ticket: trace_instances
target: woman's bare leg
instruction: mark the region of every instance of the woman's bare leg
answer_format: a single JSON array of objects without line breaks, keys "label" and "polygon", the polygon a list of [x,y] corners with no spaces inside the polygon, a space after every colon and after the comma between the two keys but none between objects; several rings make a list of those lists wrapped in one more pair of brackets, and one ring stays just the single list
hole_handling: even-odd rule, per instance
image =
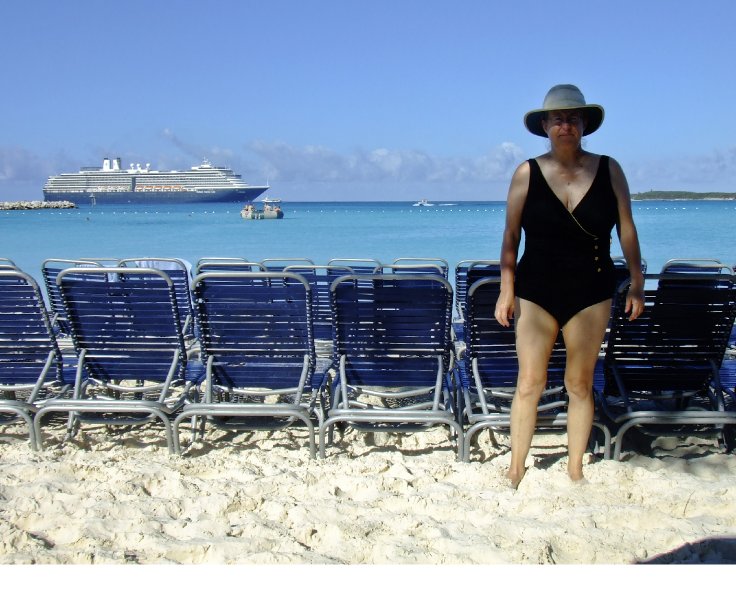
[{"label": "woman's bare leg", "polygon": [[582,460],[589,440],[594,415],[593,384],[594,371],[604,337],[610,314],[611,301],[608,300],[586,308],[570,319],[562,329],[566,350],[565,384],[569,399],[568,412],[568,474],[573,481],[583,480]]},{"label": "woman's bare leg", "polygon": [[519,363],[519,374],[511,410],[511,463],[507,476],[513,489],[517,488],[525,473],[525,463],[531,444],[536,423],[538,401],[546,384],[548,361],[559,330],[556,320],[542,308],[531,302],[517,298],[515,312],[516,347]]}]

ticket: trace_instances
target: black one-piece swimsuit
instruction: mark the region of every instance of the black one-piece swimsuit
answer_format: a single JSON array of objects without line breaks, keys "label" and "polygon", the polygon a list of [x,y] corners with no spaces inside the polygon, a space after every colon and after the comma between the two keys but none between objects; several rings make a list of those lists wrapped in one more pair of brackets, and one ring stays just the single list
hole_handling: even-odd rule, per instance
[{"label": "black one-piece swimsuit", "polygon": [[572,212],[568,211],[546,181],[536,160],[528,160],[531,169],[529,187],[521,224],[525,235],[524,252],[517,266],[515,276],[515,292],[517,296],[537,304],[556,319],[560,327],[581,310],[612,297],[615,291],[615,276],[613,263],[610,256],[611,232],[618,219],[617,201],[611,184],[608,157],[601,155],[597,172],[590,188]]}]

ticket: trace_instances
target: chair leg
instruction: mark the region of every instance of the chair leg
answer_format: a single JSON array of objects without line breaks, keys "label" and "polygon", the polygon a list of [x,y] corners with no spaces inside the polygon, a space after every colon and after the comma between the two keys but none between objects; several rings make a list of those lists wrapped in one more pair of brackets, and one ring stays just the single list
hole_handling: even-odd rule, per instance
[{"label": "chair leg", "polygon": [[190,424],[192,433],[191,435],[190,446],[198,440],[202,441],[204,437],[205,425],[205,418],[197,415],[191,416]]},{"label": "chair leg", "polygon": [[21,419],[25,422],[29,429],[29,441],[32,449],[35,450],[37,449],[36,433],[33,424],[33,415],[27,411],[19,408],[11,407],[3,407],[2,413],[9,413],[12,415],[11,419],[15,420],[16,418]]},{"label": "chair leg", "polygon": [[726,451],[732,453],[736,451],[736,426],[732,425],[725,425],[723,432],[723,439]]},{"label": "chair leg", "polygon": [[67,432],[64,441],[72,440],[78,432],[81,426],[77,413],[73,412],[69,412],[67,422]]}]

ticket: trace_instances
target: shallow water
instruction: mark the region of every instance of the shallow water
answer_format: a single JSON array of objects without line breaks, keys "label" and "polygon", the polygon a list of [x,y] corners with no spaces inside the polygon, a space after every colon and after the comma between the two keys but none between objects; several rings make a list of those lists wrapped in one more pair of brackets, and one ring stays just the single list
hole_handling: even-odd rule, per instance
[{"label": "shallow water", "polygon": [[[183,258],[193,263],[203,256],[236,256],[254,260],[272,257],[308,257],[320,265],[335,257],[371,257],[388,263],[401,256],[442,257],[452,266],[463,259],[498,259],[505,216],[505,206],[503,202],[462,203],[421,208],[394,202],[366,203],[284,203],[284,220],[247,221],[240,218],[238,205],[228,204],[160,206],[111,205],[60,210],[0,211],[0,256],[11,258],[23,269],[38,277],[42,261],[47,258],[171,256]],[[709,257],[736,264],[736,201],[649,201],[634,203],[633,210],[640,237],[643,257],[648,261],[649,272],[657,272],[669,258]],[[611,254],[621,254],[615,232]]]}]

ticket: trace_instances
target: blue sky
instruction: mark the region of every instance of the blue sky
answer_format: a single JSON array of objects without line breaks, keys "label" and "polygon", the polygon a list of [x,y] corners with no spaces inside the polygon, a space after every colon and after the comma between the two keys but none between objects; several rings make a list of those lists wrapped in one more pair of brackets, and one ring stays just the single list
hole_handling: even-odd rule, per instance
[{"label": "blue sky", "polygon": [[504,200],[512,171],[519,162],[546,151],[546,142],[523,129],[522,114],[541,105],[545,92],[556,83],[577,83],[588,101],[604,105],[607,120],[585,143],[588,150],[612,155],[623,165],[633,192],[652,189],[736,192],[736,35],[736,3],[729,0],[588,2],[385,0],[111,1],[6,0],[0,7],[0,200],[39,199],[47,176],[99,164],[106,155],[164,170],[190,167],[205,157],[217,164],[231,167],[250,183],[270,183],[272,194],[286,200]]}]

